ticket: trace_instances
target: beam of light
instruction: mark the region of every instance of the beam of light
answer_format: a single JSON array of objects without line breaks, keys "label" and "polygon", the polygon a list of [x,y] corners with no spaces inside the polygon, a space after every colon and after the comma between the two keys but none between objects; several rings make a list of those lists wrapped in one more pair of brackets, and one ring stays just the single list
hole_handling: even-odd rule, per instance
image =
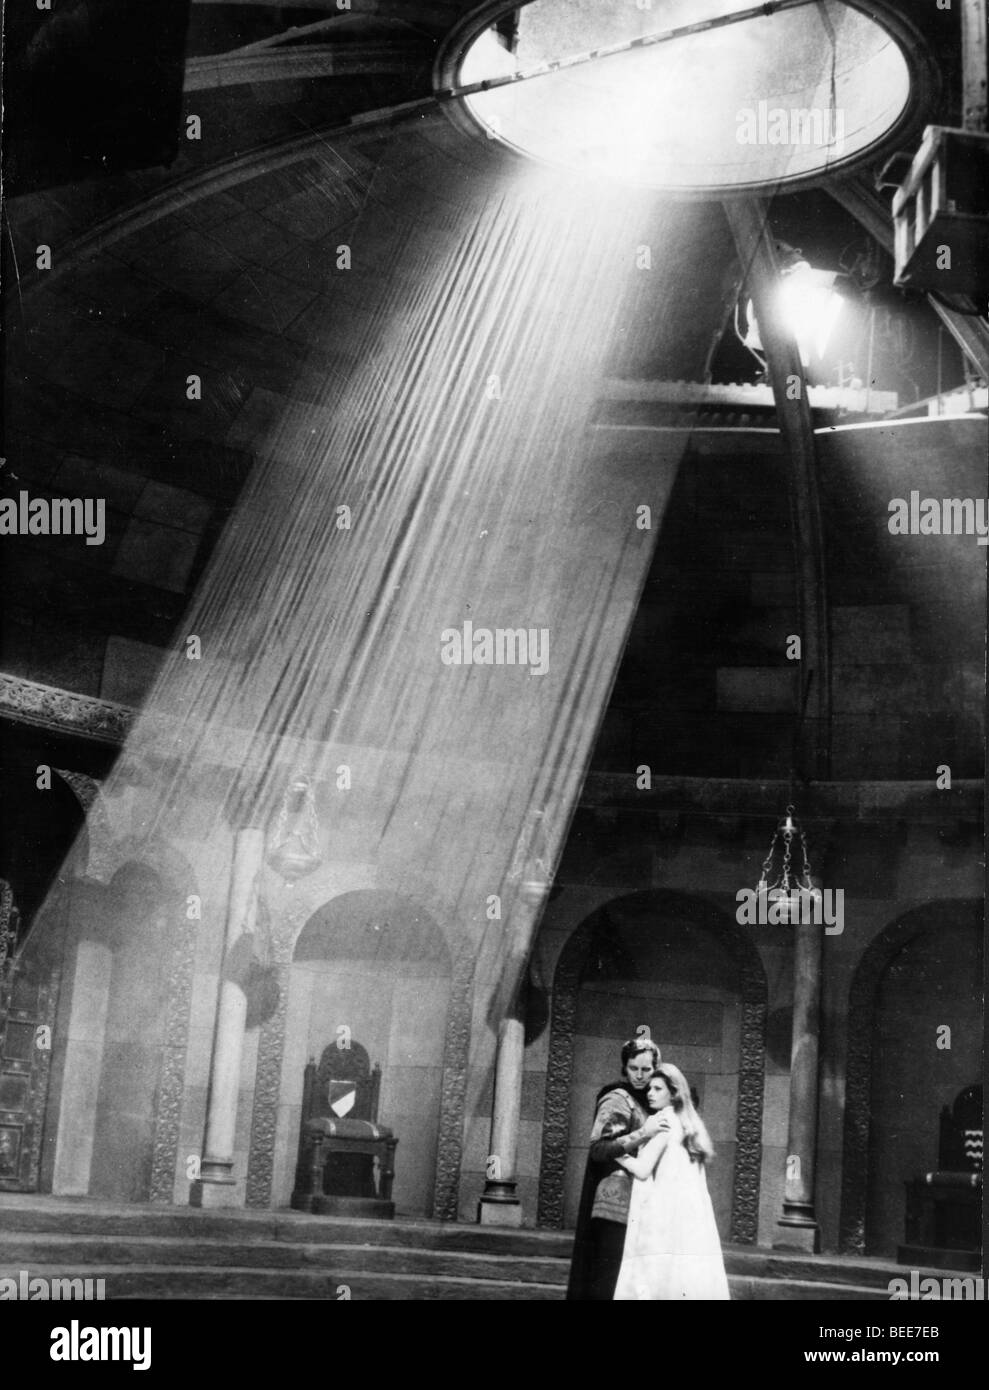
[{"label": "beam of light", "polygon": [[[524,876],[509,873],[521,829],[536,807],[545,821],[545,863],[558,857],[645,575],[678,456],[617,461],[598,449],[590,422],[610,346],[620,332],[623,297],[635,282],[637,245],[663,243],[664,213],[630,191],[616,198],[534,166],[512,186],[493,186],[470,205],[445,207],[446,227],[408,224],[360,288],[361,308],[341,311],[339,369],[328,373],[318,402],[284,407],[181,627],[181,632],[106,788],[111,801],[139,775],[154,784],[141,803],[139,840],[177,843],[207,878],[223,880],[214,846],[230,843],[222,808],[244,789],[271,817],[292,776],[302,770],[317,788],[326,864],[374,863],[382,885],[424,904],[455,938],[493,937],[493,979],[521,968],[525,947],[508,931]],[[547,667],[443,663],[441,633],[473,626],[548,634]],[[389,219],[372,204],[351,237],[356,250]],[[277,913],[292,890],[266,870],[262,891]],[[647,279],[660,324],[666,287],[659,264]],[[187,660],[184,634],[200,637],[202,660]],[[653,508],[651,531],[636,530],[636,507]],[[485,916],[489,895],[502,896],[500,921]],[[336,790],[339,767],[349,768],[351,790]],[[342,507],[350,508],[351,529],[337,526]]]}]

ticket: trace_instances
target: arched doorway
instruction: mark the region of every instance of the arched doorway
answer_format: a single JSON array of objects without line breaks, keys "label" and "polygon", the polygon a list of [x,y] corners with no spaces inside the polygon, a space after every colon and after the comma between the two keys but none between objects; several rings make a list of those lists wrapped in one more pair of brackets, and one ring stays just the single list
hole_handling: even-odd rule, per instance
[{"label": "arched doorway", "polygon": [[609,901],[581,923],[565,945],[554,977],[539,1198],[539,1225],[573,1225],[596,1091],[617,1072],[621,1043],[645,1025],[667,1059],[680,1065],[695,1088],[719,1155],[711,1173],[712,1196],[723,1237],[742,1244],[756,1241],[758,1232],[767,985],[757,951],[732,918],[709,903],[670,891],[649,890]]},{"label": "arched doorway", "polygon": [[[982,993],[982,903],[939,901],[911,911],[882,930],[863,955],[850,990],[840,1248],[848,1253],[890,1256],[904,1239],[904,1181],[937,1168],[938,1114],[967,1085],[981,1077],[983,1034]],[[940,1028],[951,1029],[938,1046]]]},{"label": "arched doorway", "polygon": [[360,1043],[382,1070],[379,1116],[399,1137],[394,1197],[399,1213],[430,1215],[437,1159],[445,1044],[453,969],[449,949],[440,928],[421,906],[407,898],[382,891],[362,890],[346,893],[324,904],[306,922],[296,941],[288,977],[282,1086],[273,1194],[275,1205],[288,1206],[299,1130],[299,1109],[305,1063],[339,1038]]},{"label": "arched doorway", "polygon": [[174,1189],[196,923],[186,918],[188,891],[197,887],[189,862],[167,845],[149,846],[145,856],[126,858],[128,845],[119,846],[122,862],[107,885],[91,878],[72,880],[66,893],[64,962],[53,1053],[41,1186],[57,1195],[98,1197],[118,1201],[172,1201]]}]

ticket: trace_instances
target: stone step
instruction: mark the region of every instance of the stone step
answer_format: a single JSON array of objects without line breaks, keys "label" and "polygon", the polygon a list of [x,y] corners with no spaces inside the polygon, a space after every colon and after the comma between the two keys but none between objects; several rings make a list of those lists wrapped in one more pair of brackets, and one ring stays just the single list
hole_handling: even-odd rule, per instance
[{"label": "stone step", "polygon": [[[199,1265],[286,1268],[336,1264],[344,1257],[351,1266],[367,1271],[452,1274],[474,1277],[513,1278],[524,1282],[567,1283],[569,1259],[532,1253],[534,1241],[523,1255],[470,1250],[373,1243],[359,1239],[294,1242],[287,1240],[245,1240],[242,1227],[221,1237],[202,1237],[192,1242],[185,1237],[132,1235],[118,1236],[15,1232],[0,1232],[0,1253],[6,1265],[71,1264],[95,1266],[132,1264],[161,1265]],[[729,1247],[725,1252],[727,1272],[742,1278],[870,1288],[886,1297],[892,1267],[882,1263],[820,1261],[802,1255],[782,1256],[775,1252],[745,1251]]]},{"label": "stone step", "polygon": [[[197,1266],[148,1267],[137,1264],[101,1267],[98,1277],[105,1279],[108,1301],[135,1299],[227,1299],[364,1301],[564,1301],[565,1284],[431,1274],[360,1270],[342,1264],[334,1270],[265,1269],[231,1266],[221,1268]],[[886,1296],[875,1288],[801,1280],[777,1280],[732,1275],[729,1280],[732,1301],[881,1301]],[[34,1265],[30,1269],[31,1277],[81,1279],[94,1277],[93,1266]],[[19,1271],[12,1266],[0,1266],[0,1277],[18,1277]]]},{"label": "stone step", "polygon": [[346,1243],[291,1243],[287,1241],[251,1241],[208,1238],[193,1241],[183,1238],[153,1236],[119,1237],[7,1233],[0,1236],[0,1256],[5,1266],[33,1270],[39,1266],[82,1267],[101,1273],[104,1266],[187,1267],[198,1266],[301,1270],[345,1265],[365,1273],[395,1273],[462,1277],[566,1285],[570,1261],[536,1256],[489,1255],[485,1253]]},{"label": "stone step", "polygon": [[885,1283],[881,1289],[873,1286],[786,1277],[786,1279],[728,1275],[732,1301],[889,1301],[889,1296]]},{"label": "stone step", "polygon": [[[252,1270],[269,1281],[299,1277],[345,1281],[340,1269],[365,1282],[411,1279],[443,1289],[447,1280],[523,1287],[563,1290],[568,1276],[573,1233],[527,1229],[511,1230],[408,1218],[391,1221],[312,1216],[288,1211],[199,1211],[183,1207],[134,1205],[4,1194],[0,1196],[0,1261],[14,1271],[48,1265],[62,1273],[68,1265],[102,1277],[109,1268],[163,1272],[165,1291],[175,1269],[199,1270],[196,1296],[210,1297],[210,1281],[236,1270],[248,1283],[228,1296],[327,1297],[324,1292],[279,1293],[254,1295],[247,1277]],[[888,1298],[889,1280],[908,1272],[890,1260],[807,1255],[755,1247],[725,1247],[725,1263],[736,1298]],[[919,1274],[944,1278],[945,1270],[924,1269]]]},{"label": "stone step", "polygon": [[853,1257],[815,1256],[756,1248],[725,1247],[725,1265],[729,1273],[772,1281],[777,1280],[795,1281],[842,1286],[847,1285],[881,1291],[883,1298],[888,1296],[887,1284],[892,1277],[903,1273],[902,1268],[889,1261]]},{"label": "stone step", "polygon": [[134,1238],[143,1236],[177,1238],[287,1241],[293,1243],[355,1243],[522,1256],[543,1255],[550,1258],[570,1259],[573,1241],[572,1232],[515,1230],[422,1220],[375,1221],[326,1216],[316,1217],[285,1211],[253,1211],[209,1212],[166,1206],[135,1205],[131,1207],[85,1202],[24,1200],[0,1195],[0,1242],[8,1232]]},{"label": "stone step", "polygon": [[[396,1273],[370,1273],[343,1264],[333,1271],[189,1266],[155,1267],[121,1265],[99,1268],[98,1277],[105,1279],[108,1300],[129,1299],[187,1299],[216,1298],[295,1299],[341,1301],[348,1297],[354,1301],[562,1301],[566,1290],[562,1285],[499,1279]],[[94,1278],[93,1266],[57,1266],[31,1266],[30,1276],[65,1279]],[[0,1264],[0,1277],[18,1277],[18,1269]]]}]

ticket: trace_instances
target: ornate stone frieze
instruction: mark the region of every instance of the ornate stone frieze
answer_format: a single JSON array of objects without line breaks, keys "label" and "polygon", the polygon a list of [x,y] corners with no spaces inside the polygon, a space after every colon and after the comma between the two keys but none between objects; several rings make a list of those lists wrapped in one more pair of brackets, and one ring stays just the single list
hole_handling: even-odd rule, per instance
[{"label": "ornate stone frieze", "polygon": [[474,991],[475,949],[473,943],[467,942],[455,962],[450,994],[445,1035],[438,1139],[432,1215],[437,1219],[455,1221],[458,1215],[467,1080]]},{"label": "ornate stone frieze", "polygon": [[71,770],[55,768],[57,775],[62,778],[73,791],[83,810],[87,813],[87,817],[91,814],[99,796],[101,785],[98,780],[86,774]]},{"label": "ornate stone frieze", "polygon": [[165,1204],[172,1202],[178,1154],[182,1105],[185,1091],[185,1073],[196,946],[197,923],[186,921],[183,915],[176,927],[168,974],[165,1037],[157,1081],[149,1200]]},{"label": "ornate stone frieze", "polygon": [[135,719],[135,711],[129,707],[32,681],[0,672],[0,715],[39,727],[75,734],[115,745],[123,742]]},{"label": "ornate stone frieze", "polygon": [[570,937],[560,957],[552,991],[551,1026],[544,1108],[542,1150],[537,1208],[537,1225],[561,1229],[564,1222],[564,1191],[570,1127],[570,1103],[573,1075],[573,1055],[576,1031],[578,992],[591,939],[591,926],[585,921]]},{"label": "ornate stone frieze", "polygon": [[17,919],[12,888],[6,879],[0,879],[0,983],[6,975],[9,960],[13,958],[17,939]]},{"label": "ornate stone frieze", "polygon": [[275,1014],[260,1027],[246,1186],[246,1206],[265,1208],[271,1205],[279,1098],[282,1072],[288,989],[288,965],[279,965],[277,977],[279,996]]},{"label": "ornate stone frieze", "polygon": [[762,1135],[767,1006],[765,979],[761,967],[748,965],[743,968],[742,989],[742,1009],[733,1194],[729,1240],[733,1243],[756,1243],[758,1235],[759,1201],[762,1159]]},{"label": "ornate stone frieze", "polygon": [[278,929],[264,913],[271,947],[272,962],[277,968],[278,1003],[274,1013],[262,1026],[259,1037],[246,1185],[246,1206],[265,1208],[271,1206],[277,1130],[277,1123],[286,1027],[289,977],[295,934],[294,922],[286,921]]}]

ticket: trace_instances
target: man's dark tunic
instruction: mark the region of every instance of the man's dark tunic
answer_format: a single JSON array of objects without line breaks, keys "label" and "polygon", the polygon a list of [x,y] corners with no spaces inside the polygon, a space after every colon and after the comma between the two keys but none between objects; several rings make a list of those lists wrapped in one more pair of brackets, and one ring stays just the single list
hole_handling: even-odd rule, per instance
[{"label": "man's dark tunic", "polygon": [[614,1161],[628,1150],[618,1140],[641,1126],[647,1117],[638,1093],[626,1082],[608,1085],[598,1095],[590,1147],[578,1213],[571,1273],[567,1296],[568,1301],[612,1301],[621,1264],[633,1178]]}]

